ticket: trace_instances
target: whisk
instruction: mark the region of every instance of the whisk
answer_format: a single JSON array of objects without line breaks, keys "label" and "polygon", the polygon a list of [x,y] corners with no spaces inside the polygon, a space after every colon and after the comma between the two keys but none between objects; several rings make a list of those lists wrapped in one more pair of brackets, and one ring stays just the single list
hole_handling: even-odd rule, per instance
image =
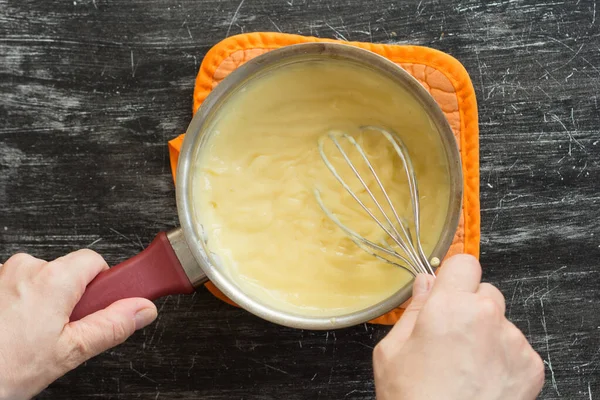
[{"label": "whisk", "polygon": [[[436,257],[430,262],[424,253],[420,239],[420,213],[418,188],[413,166],[406,147],[398,135],[380,127],[370,126],[363,126],[361,132],[371,131],[381,135],[391,143],[395,151],[401,159],[407,178],[412,207],[414,230],[414,237],[411,233],[409,224],[399,216],[388,193],[363,149],[352,136],[346,133],[330,133],[320,138],[318,145],[320,155],[327,167],[337,180],[354,199],[391,239],[404,254],[399,253],[385,240],[378,244],[362,236],[340,221],[338,217],[325,206],[320,191],[316,188],[314,192],[317,201],[327,217],[346,233],[355,244],[365,251],[381,260],[402,268],[414,275],[421,273],[429,274],[435,276],[433,267],[439,266],[439,261]],[[329,139],[333,143],[364,188],[372,201],[383,217],[377,217],[357,195],[340,175],[325,153],[323,144]],[[353,146],[367,166],[391,211],[392,217],[377,199],[365,180],[340,143],[341,139],[345,140]],[[385,254],[388,258],[376,253],[376,251]]]}]

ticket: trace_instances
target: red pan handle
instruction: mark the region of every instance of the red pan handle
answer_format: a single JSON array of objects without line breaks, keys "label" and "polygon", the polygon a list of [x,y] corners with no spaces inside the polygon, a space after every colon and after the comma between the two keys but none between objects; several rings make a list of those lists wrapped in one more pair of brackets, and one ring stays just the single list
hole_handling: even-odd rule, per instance
[{"label": "red pan handle", "polygon": [[183,268],[166,234],[162,231],[145,250],[133,257],[99,274],[87,287],[83,296],[72,312],[70,320],[75,321],[95,312],[105,308],[117,300],[134,297],[140,297],[152,300],[171,294],[187,294],[192,293],[194,289]]}]

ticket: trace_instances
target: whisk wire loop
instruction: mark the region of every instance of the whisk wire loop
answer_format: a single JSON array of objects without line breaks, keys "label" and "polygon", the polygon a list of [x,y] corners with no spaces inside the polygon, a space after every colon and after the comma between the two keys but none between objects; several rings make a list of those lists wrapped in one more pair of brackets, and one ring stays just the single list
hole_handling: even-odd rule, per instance
[{"label": "whisk wire loop", "polygon": [[[387,226],[376,217],[372,212],[358,197],[341,177],[337,172],[331,163],[327,163],[327,167],[333,172],[335,177],[340,181],[348,192],[361,206],[379,225],[392,239],[411,259],[415,263],[420,264],[420,260],[414,256],[414,249],[410,241],[402,241],[400,234],[368,186],[347,154],[338,141],[335,134],[331,133],[328,136],[337,148],[344,159],[364,188],[373,202],[379,210],[387,222]],[[376,180],[381,183],[371,164],[362,149],[352,137],[344,133],[340,136],[346,139],[359,150],[359,152],[368,165]],[[406,233],[406,230],[399,218],[397,220],[400,225],[402,230]],[[322,145],[320,149],[322,157],[325,153]],[[395,215],[397,215],[393,206],[391,205]]]},{"label": "whisk wire loop", "polygon": [[[420,240],[419,198],[414,169],[410,160],[406,147],[398,136],[379,127],[371,126],[363,126],[360,131],[374,131],[383,135],[392,145],[402,162],[406,173],[412,207],[413,219],[415,230],[415,241],[410,231],[410,227],[399,215],[387,191],[364,150],[354,138],[346,133],[340,132],[332,132],[320,138],[318,144],[319,153],[326,166],[337,180],[351,196],[404,253],[406,257],[393,249],[389,244],[384,241],[385,247],[377,244],[365,238],[345,225],[325,206],[319,190],[315,189],[314,194],[319,205],[331,221],[343,230],[358,247],[381,260],[402,268],[414,275],[420,273],[435,274],[423,250]],[[324,144],[326,139],[331,140],[343,158],[363,187],[378,210],[383,215],[385,222],[381,221],[364,203],[340,175],[325,153]],[[356,149],[375,180],[393,214],[396,224],[390,218],[338,140],[339,137],[346,140]],[[371,250],[376,250],[399,261],[399,263],[377,254]],[[400,226],[400,232],[395,226]]]},{"label": "whisk wire loop", "polygon": [[[428,261],[427,257],[424,252],[420,239],[420,200],[416,176],[413,165],[408,154],[408,150],[403,142],[397,135],[375,126],[367,126],[362,128],[365,130],[373,130],[378,131],[390,142],[401,159],[406,173],[410,191],[411,193],[411,200],[414,221],[416,240],[416,245],[422,262],[430,274],[435,275],[433,269]],[[414,243],[410,235],[410,230],[407,230],[409,238],[409,243]]]},{"label": "whisk wire loop", "polygon": [[[412,262],[417,262],[411,254],[403,241],[399,237],[398,233],[391,222],[375,199],[368,186],[365,186],[372,200],[374,200],[394,232],[390,231],[383,222],[381,222],[356,194],[352,190],[345,180],[340,176],[335,167],[331,163],[325,154],[323,146],[323,140],[320,140],[319,146],[319,150],[324,160],[327,167],[338,181],[371,218],[381,227],[404,252],[410,257]],[[350,167],[355,173],[360,181],[365,185],[364,181],[350,160],[345,152],[341,147],[333,134],[327,135],[334,143]],[[327,209],[327,213],[330,219],[339,226],[348,234],[349,229]],[[374,243],[355,233],[354,238],[358,237],[363,242],[370,242],[370,246],[379,249]]]},{"label": "whisk wire loop", "polygon": [[324,204],[319,190],[315,188],[315,197],[319,205],[329,218],[331,220],[347,234],[355,244],[365,251],[374,256],[385,261],[404,268],[403,266],[384,258],[368,249],[371,248],[382,252],[390,256],[398,258],[405,263],[410,263],[410,261],[390,248],[383,247],[363,237],[345,225],[332,213],[329,210]]}]

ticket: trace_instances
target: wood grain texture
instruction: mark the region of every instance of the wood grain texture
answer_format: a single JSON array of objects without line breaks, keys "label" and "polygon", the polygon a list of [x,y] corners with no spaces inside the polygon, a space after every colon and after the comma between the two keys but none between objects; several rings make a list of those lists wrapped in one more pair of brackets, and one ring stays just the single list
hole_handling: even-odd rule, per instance
[{"label": "wood grain texture", "polygon": [[[499,286],[507,298],[507,315],[523,330],[547,364],[547,382],[540,399],[600,399],[600,269],[600,2],[591,0],[569,1],[518,0],[489,2],[412,0],[400,2],[389,0],[199,0],[88,0],[62,1],[0,0],[0,261],[21,250],[48,260],[85,245],[98,251],[112,264],[135,254],[160,231],[177,225],[173,185],[168,166],[167,140],[183,132],[190,120],[194,77],[204,54],[220,39],[242,32],[270,30],[352,40],[426,45],[452,54],[468,68],[476,88],[480,109],[481,139],[482,261],[485,267],[484,279]],[[121,346],[93,360],[58,381],[40,395],[39,399],[374,399],[370,351],[389,329],[381,326],[361,326],[336,332],[305,332],[278,327],[216,301],[204,289],[189,297],[170,297],[159,301],[160,319]]]}]

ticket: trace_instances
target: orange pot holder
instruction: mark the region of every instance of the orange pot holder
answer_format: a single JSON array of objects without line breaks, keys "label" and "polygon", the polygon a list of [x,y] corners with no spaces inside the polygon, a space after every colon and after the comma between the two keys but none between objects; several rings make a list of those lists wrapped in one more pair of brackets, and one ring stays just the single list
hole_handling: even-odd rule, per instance
[{"label": "orange pot holder", "polygon": [[[403,45],[391,45],[355,42],[341,42],[371,51],[387,58],[401,67],[415,77],[429,92],[438,103],[445,115],[454,133],[461,155],[464,180],[464,192],[463,207],[457,232],[447,256],[463,253],[479,256],[480,234],[479,177],[479,149],[477,104],[473,85],[465,68],[455,59],[449,55],[436,50],[424,47]],[[213,88],[230,73],[250,59],[274,49],[289,45],[312,42],[340,42],[335,40],[301,36],[281,33],[248,33],[227,38],[213,47],[205,56],[196,79],[193,97],[193,113],[195,113]],[[170,160],[173,175],[175,179],[177,162],[184,135],[169,141]],[[393,325],[403,313],[403,305],[370,322],[376,324]],[[232,305],[237,306],[210,282],[205,285],[211,293],[220,299]]]}]

